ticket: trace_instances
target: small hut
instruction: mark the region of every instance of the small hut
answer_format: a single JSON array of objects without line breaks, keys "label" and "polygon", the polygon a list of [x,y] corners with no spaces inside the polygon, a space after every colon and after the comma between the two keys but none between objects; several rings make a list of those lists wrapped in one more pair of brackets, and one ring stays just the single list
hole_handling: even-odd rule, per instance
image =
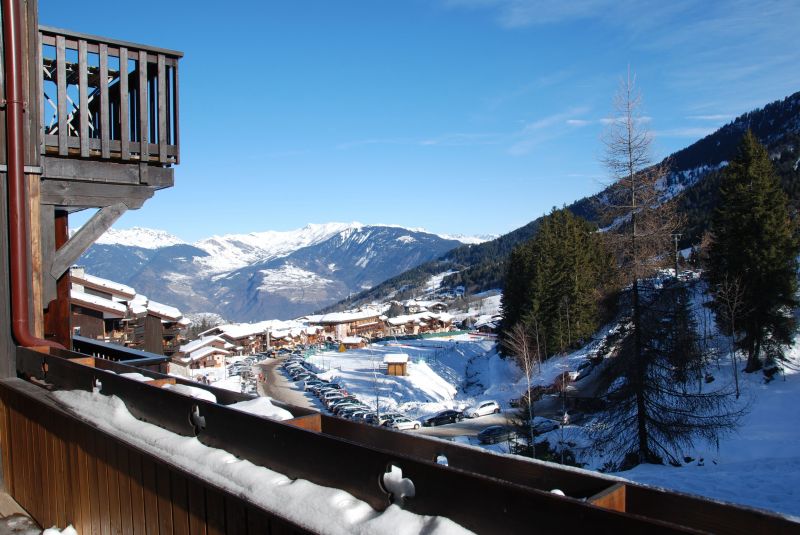
[{"label": "small hut", "polygon": [[396,354],[386,354],[383,361],[387,366],[387,374],[394,376],[406,376],[407,374],[408,354],[398,353]]}]

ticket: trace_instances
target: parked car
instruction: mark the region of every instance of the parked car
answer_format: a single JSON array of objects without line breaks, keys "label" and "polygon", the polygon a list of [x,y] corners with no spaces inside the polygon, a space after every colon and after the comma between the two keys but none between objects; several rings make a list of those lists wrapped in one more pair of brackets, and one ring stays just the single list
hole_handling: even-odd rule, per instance
[{"label": "parked car", "polygon": [[303,382],[303,384],[298,386],[302,386],[304,390],[308,391],[310,390],[312,386],[320,385],[324,384],[324,383],[315,377],[312,378],[307,380]]},{"label": "parked car", "polygon": [[336,415],[347,419],[352,419],[357,413],[368,412],[372,410],[368,407],[360,405],[354,405],[342,409],[337,412]]},{"label": "parked car", "polygon": [[318,389],[317,393],[318,397],[327,392],[336,391],[341,391],[342,389],[339,385],[335,385],[330,383],[323,385]]},{"label": "parked car", "polygon": [[369,412],[363,419],[364,423],[366,423],[370,425],[378,425],[379,420],[377,416],[374,412]]},{"label": "parked car", "polygon": [[419,429],[421,425],[420,421],[415,420],[405,417],[397,417],[392,420],[389,427],[400,430]]},{"label": "parked car", "polygon": [[323,393],[320,399],[329,406],[334,400],[341,399],[345,397],[345,395],[338,391],[332,391]]},{"label": "parked car", "polygon": [[430,426],[434,426],[455,423],[464,419],[464,415],[461,411],[453,410],[446,410],[427,418],[423,421],[422,425],[427,427]]},{"label": "parked car", "polygon": [[294,382],[303,382],[314,378],[317,377],[308,373],[298,373],[300,374],[293,375],[292,378]]},{"label": "parked car", "polygon": [[463,414],[468,418],[474,418],[495,413],[500,413],[501,409],[497,401],[491,400],[487,400],[479,403],[475,406],[467,409]]},{"label": "parked car", "polygon": [[384,426],[388,426],[395,418],[404,417],[397,413],[381,413],[378,417],[378,425]]},{"label": "parked car", "polygon": [[507,440],[513,436],[514,432],[510,429],[501,425],[494,425],[486,428],[479,432],[477,436],[480,442],[484,444],[492,444]]},{"label": "parked car", "polygon": [[534,431],[537,435],[549,432],[558,428],[560,424],[558,421],[552,419],[541,417],[534,417],[533,422],[533,427]]}]

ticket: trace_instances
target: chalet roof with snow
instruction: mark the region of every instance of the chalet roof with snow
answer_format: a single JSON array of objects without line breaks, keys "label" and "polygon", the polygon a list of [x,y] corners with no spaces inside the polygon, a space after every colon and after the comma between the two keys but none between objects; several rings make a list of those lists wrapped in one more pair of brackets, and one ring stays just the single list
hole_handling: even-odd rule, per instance
[{"label": "chalet roof with snow", "polygon": [[387,354],[384,356],[383,363],[388,364],[394,364],[407,363],[409,359],[408,355],[404,353],[395,353],[391,354]]},{"label": "chalet roof with snow", "polygon": [[70,296],[72,303],[94,310],[101,312],[105,315],[121,318],[125,316],[127,312],[127,305],[101,297],[89,294],[75,289],[71,289]]},{"label": "chalet roof with snow", "polygon": [[452,322],[452,315],[445,313],[419,312],[421,313],[399,316],[392,318],[388,318],[387,322],[391,325],[396,326],[405,325],[410,323],[422,325],[427,321],[436,320],[446,323]]},{"label": "chalet roof with snow", "polygon": [[378,318],[381,316],[381,312],[370,309],[360,311],[340,312],[331,313],[323,315],[316,323],[321,324],[338,324],[349,323],[372,318]]},{"label": "chalet roof with snow", "polygon": [[128,300],[134,298],[136,292],[132,287],[106,279],[85,273],[84,269],[72,269],[70,273],[72,283],[81,286],[87,287],[96,290],[109,293],[113,296],[121,299]]},{"label": "chalet roof with snow", "polygon": [[230,355],[230,352],[224,349],[210,346],[206,346],[196,350],[178,359],[182,362],[191,362],[199,360],[209,356],[217,355],[221,355],[225,356]]},{"label": "chalet roof with snow", "polygon": [[235,347],[220,336],[205,336],[185,344],[180,347],[180,352],[186,354],[191,353],[203,347],[208,346],[216,342],[222,344],[221,349],[231,349]]},{"label": "chalet roof with snow", "polygon": [[182,314],[179,309],[168,305],[149,300],[147,306],[147,312],[166,321],[177,321],[182,318]]},{"label": "chalet roof with snow", "polygon": [[419,307],[429,309],[436,307],[442,307],[447,308],[448,306],[444,302],[435,300],[418,300],[412,299],[404,302],[403,305],[407,307]]}]

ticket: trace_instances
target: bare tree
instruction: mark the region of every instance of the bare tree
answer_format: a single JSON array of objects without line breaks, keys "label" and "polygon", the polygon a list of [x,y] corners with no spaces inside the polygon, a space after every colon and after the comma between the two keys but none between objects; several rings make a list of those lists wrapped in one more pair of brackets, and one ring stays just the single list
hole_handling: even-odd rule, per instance
[{"label": "bare tree", "polygon": [[723,329],[727,330],[730,338],[730,347],[736,394],[737,400],[740,395],[738,376],[738,363],[737,356],[738,350],[736,336],[736,322],[742,316],[744,303],[745,291],[741,280],[737,277],[730,277],[726,274],[718,286],[715,293],[717,302],[722,305],[718,309],[721,316]]},{"label": "bare tree", "polygon": [[632,415],[637,429],[638,462],[646,462],[648,457],[648,421],[645,395],[647,375],[644,353],[646,340],[642,318],[642,293],[652,290],[645,285],[646,280],[668,257],[671,236],[680,225],[673,203],[663,198],[661,185],[666,173],[666,166],[653,164],[651,157],[652,138],[641,115],[641,95],[629,71],[627,78],[623,79],[614,100],[614,113],[603,136],[606,152],[603,161],[609,172],[613,182],[602,197],[604,214],[612,222],[612,227],[606,235],[617,257],[624,284],[629,286],[630,343],[625,346],[632,354],[630,365],[634,368],[628,378],[635,396],[635,409]]},{"label": "bare tree", "polygon": [[[538,327],[533,328],[535,339],[532,339],[524,323],[519,322],[512,326],[503,342],[508,353],[513,356],[525,374],[527,387],[524,401],[527,406],[526,418],[531,448],[534,448],[534,440],[535,436],[533,420],[534,416],[534,402],[532,394],[532,382],[534,371],[541,364],[541,354],[538,342]],[[539,326],[534,317],[533,326]]]}]

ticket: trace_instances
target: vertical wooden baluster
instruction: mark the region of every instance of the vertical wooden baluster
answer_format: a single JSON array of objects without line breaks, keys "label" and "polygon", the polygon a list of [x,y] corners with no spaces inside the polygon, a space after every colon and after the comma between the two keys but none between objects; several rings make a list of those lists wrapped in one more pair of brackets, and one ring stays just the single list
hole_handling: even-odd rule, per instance
[{"label": "vertical wooden baluster", "polygon": [[99,77],[101,102],[100,108],[101,136],[101,157],[105,159],[110,158],[110,128],[109,105],[108,82],[108,45],[103,43],[99,45],[100,57],[100,73]]},{"label": "vertical wooden baluster", "polygon": [[89,118],[90,120],[88,101],[88,65],[87,44],[85,40],[79,40],[78,45],[79,79],[79,121],[80,153],[81,157],[89,157]]},{"label": "vertical wooden baluster", "polygon": [[175,153],[175,163],[176,165],[180,163],[180,141],[179,124],[180,126],[179,117],[179,102],[178,63],[176,58],[173,62],[173,98],[174,104],[173,117]]},{"label": "vertical wooden baluster", "polygon": [[148,118],[147,73],[148,68],[147,51],[139,50],[139,92],[138,99],[139,103],[140,137],[140,162],[145,163],[149,160],[148,131]]},{"label": "vertical wooden baluster", "polygon": [[167,163],[167,127],[166,129],[167,115],[166,82],[165,56],[159,53],[157,66],[158,66],[158,133],[159,155],[159,162],[163,163]]},{"label": "vertical wooden baluster", "polygon": [[120,47],[120,79],[119,83],[120,91],[120,102],[121,158],[124,162],[130,159],[130,131],[129,118],[130,116],[128,90],[128,50],[124,47]]},{"label": "vertical wooden baluster", "polygon": [[56,36],[57,89],[58,127],[58,145],[59,155],[64,156],[68,155],[68,140],[67,111],[66,72],[65,43],[65,36]]}]

